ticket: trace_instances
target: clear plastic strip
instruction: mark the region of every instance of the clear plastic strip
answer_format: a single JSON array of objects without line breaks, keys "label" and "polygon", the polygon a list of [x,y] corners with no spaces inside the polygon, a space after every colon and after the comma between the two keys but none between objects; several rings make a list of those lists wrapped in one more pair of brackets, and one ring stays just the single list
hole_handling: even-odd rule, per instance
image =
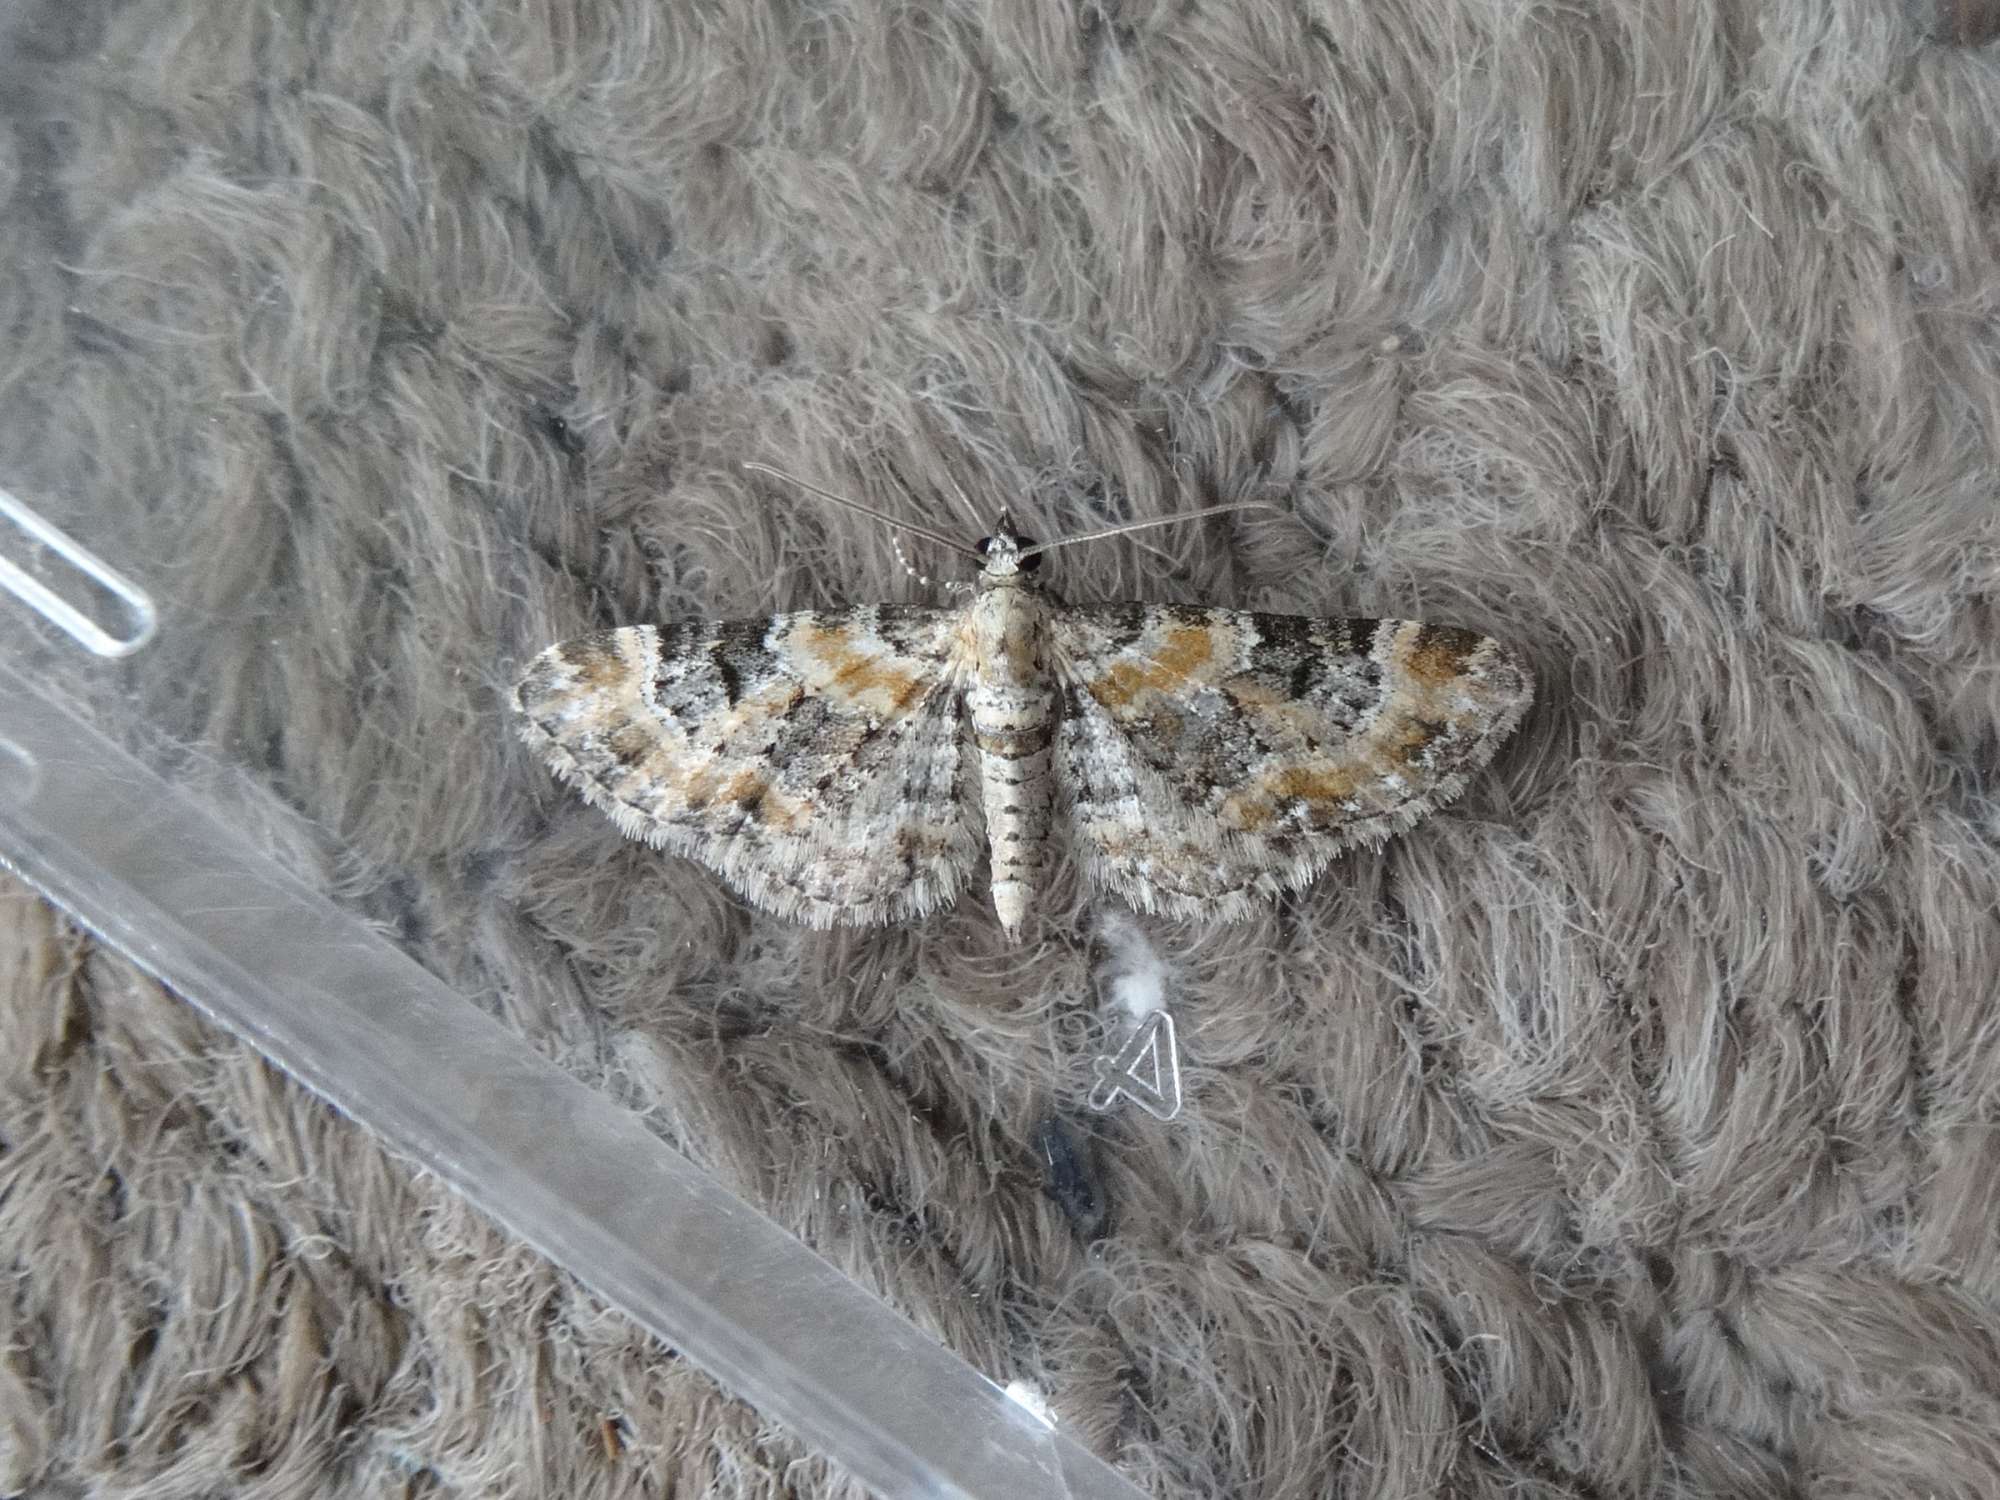
[{"label": "clear plastic strip", "polygon": [[0,488],[0,516],[58,556],[85,579],[121,603],[132,621],[126,635],[114,635],[0,551],[0,587],[19,598],[94,654],[113,659],[137,652],[151,640],[157,628],[156,608],[144,590],[6,490]]},{"label": "clear plastic strip", "polygon": [[254,852],[174,788],[72,715],[0,657],[0,737],[14,752],[0,767],[0,859],[109,942],[408,1157],[448,1180],[474,1204],[883,1496],[1013,1500],[1047,1496],[1142,1500],[1142,1492],[674,1152],[629,1112],[557,1068],[355,920]]}]

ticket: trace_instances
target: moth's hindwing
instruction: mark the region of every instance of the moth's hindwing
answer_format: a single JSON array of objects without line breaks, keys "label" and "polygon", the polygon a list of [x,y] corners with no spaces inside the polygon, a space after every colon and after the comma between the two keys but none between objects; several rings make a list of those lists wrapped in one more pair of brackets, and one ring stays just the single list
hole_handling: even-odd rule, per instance
[{"label": "moth's hindwing", "polygon": [[954,900],[979,853],[961,750],[963,672],[953,610],[886,605],[845,611],[796,613],[753,621],[621,628],[557,644],[534,659],[514,691],[525,739],[627,834],[705,863],[758,906],[812,925],[889,922],[923,915]]}]

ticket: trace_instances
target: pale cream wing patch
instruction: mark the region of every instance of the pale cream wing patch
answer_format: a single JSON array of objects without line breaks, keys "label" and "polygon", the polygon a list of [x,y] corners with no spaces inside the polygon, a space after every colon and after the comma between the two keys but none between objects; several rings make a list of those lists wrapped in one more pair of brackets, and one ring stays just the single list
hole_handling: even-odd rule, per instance
[{"label": "pale cream wing patch", "polygon": [[1414,622],[1326,619],[1202,608],[1129,604],[1054,610],[1051,641],[1064,704],[1056,760],[1063,812],[1086,877],[1149,912],[1240,920],[1261,900],[1305,884],[1343,849],[1396,834],[1457,795],[1517,724],[1533,697],[1532,675],[1507,646],[1469,631]]},{"label": "pale cream wing patch", "polygon": [[921,916],[953,902],[980,853],[961,731],[965,671],[955,610],[886,605],[834,612],[803,612],[754,621],[628,627],[551,646],[529,665],[513,694],[525,740],[628,835],[701,861],[760,908],[815,926],[883,923]]}]

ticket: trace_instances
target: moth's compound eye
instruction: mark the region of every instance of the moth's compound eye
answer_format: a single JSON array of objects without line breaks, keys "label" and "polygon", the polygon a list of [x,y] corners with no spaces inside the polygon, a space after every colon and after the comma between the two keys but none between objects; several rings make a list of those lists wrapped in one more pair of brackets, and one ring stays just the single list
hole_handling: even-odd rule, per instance
[{"label": "moth's compound eye", "polygon": [[[1021,557],[1018,563],[1019,569],[1024,572],[1031,573],[1038,571],[1044,561],[1045,553],[1034,552]],[[1024,537],[1017,540],[1022,549],[1033,548],[1036,544],[1031,538]]]},{"label": "moth's compound eye", "polygon": [[988,555],[996,541],[995,537],[988,536],[980,539],[976,544],[976,550],[983,556]]}]

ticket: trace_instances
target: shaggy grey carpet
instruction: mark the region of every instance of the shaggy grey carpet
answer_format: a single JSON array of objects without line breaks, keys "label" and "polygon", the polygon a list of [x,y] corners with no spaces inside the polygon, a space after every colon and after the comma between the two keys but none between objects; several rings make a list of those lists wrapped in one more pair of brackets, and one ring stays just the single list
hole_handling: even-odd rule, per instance
[{"label": "shaggy grey carpet", "polygon": [[[70,520],[163,599],[163,637],[104,687],[268,794],[271,832],[325,885],[545,1051],[644,1110],[683,1148],[989,1374],[1042,1390],[1058,1420],[1160,1496],[1991,1496],[2000,1492],[2000,803],[2000,67],[1976,5],[1257,0],[1087,4],[780,0],[285,4],[24,2],[0,23],[0,482]],[[751,458],[959,531],[953,483],[1042,537],[1239,498],[1282,507],[1057,554],[1063,594],[1418,616],[1483,628],[1522,647],[1543,683],[1536,711],[1460,804],[1253,923],[1115,925],[1069,881],[1029,951],[1002,945],[981,891],[913,930],[817,935],[747,912],[698,867],[624,843],[515,744],[501,695],[526,654],[590,626],[921,596],[879,529],[743,476]],[[87,1495],[831,1495],[844,1484],[794,1443],[25,896],[8,896],[0,1055],[0,1491]],[[1081,1107],[1126,968],[1157,961],[1187,1049],[1189,1108],[1171,1125]]]}]

